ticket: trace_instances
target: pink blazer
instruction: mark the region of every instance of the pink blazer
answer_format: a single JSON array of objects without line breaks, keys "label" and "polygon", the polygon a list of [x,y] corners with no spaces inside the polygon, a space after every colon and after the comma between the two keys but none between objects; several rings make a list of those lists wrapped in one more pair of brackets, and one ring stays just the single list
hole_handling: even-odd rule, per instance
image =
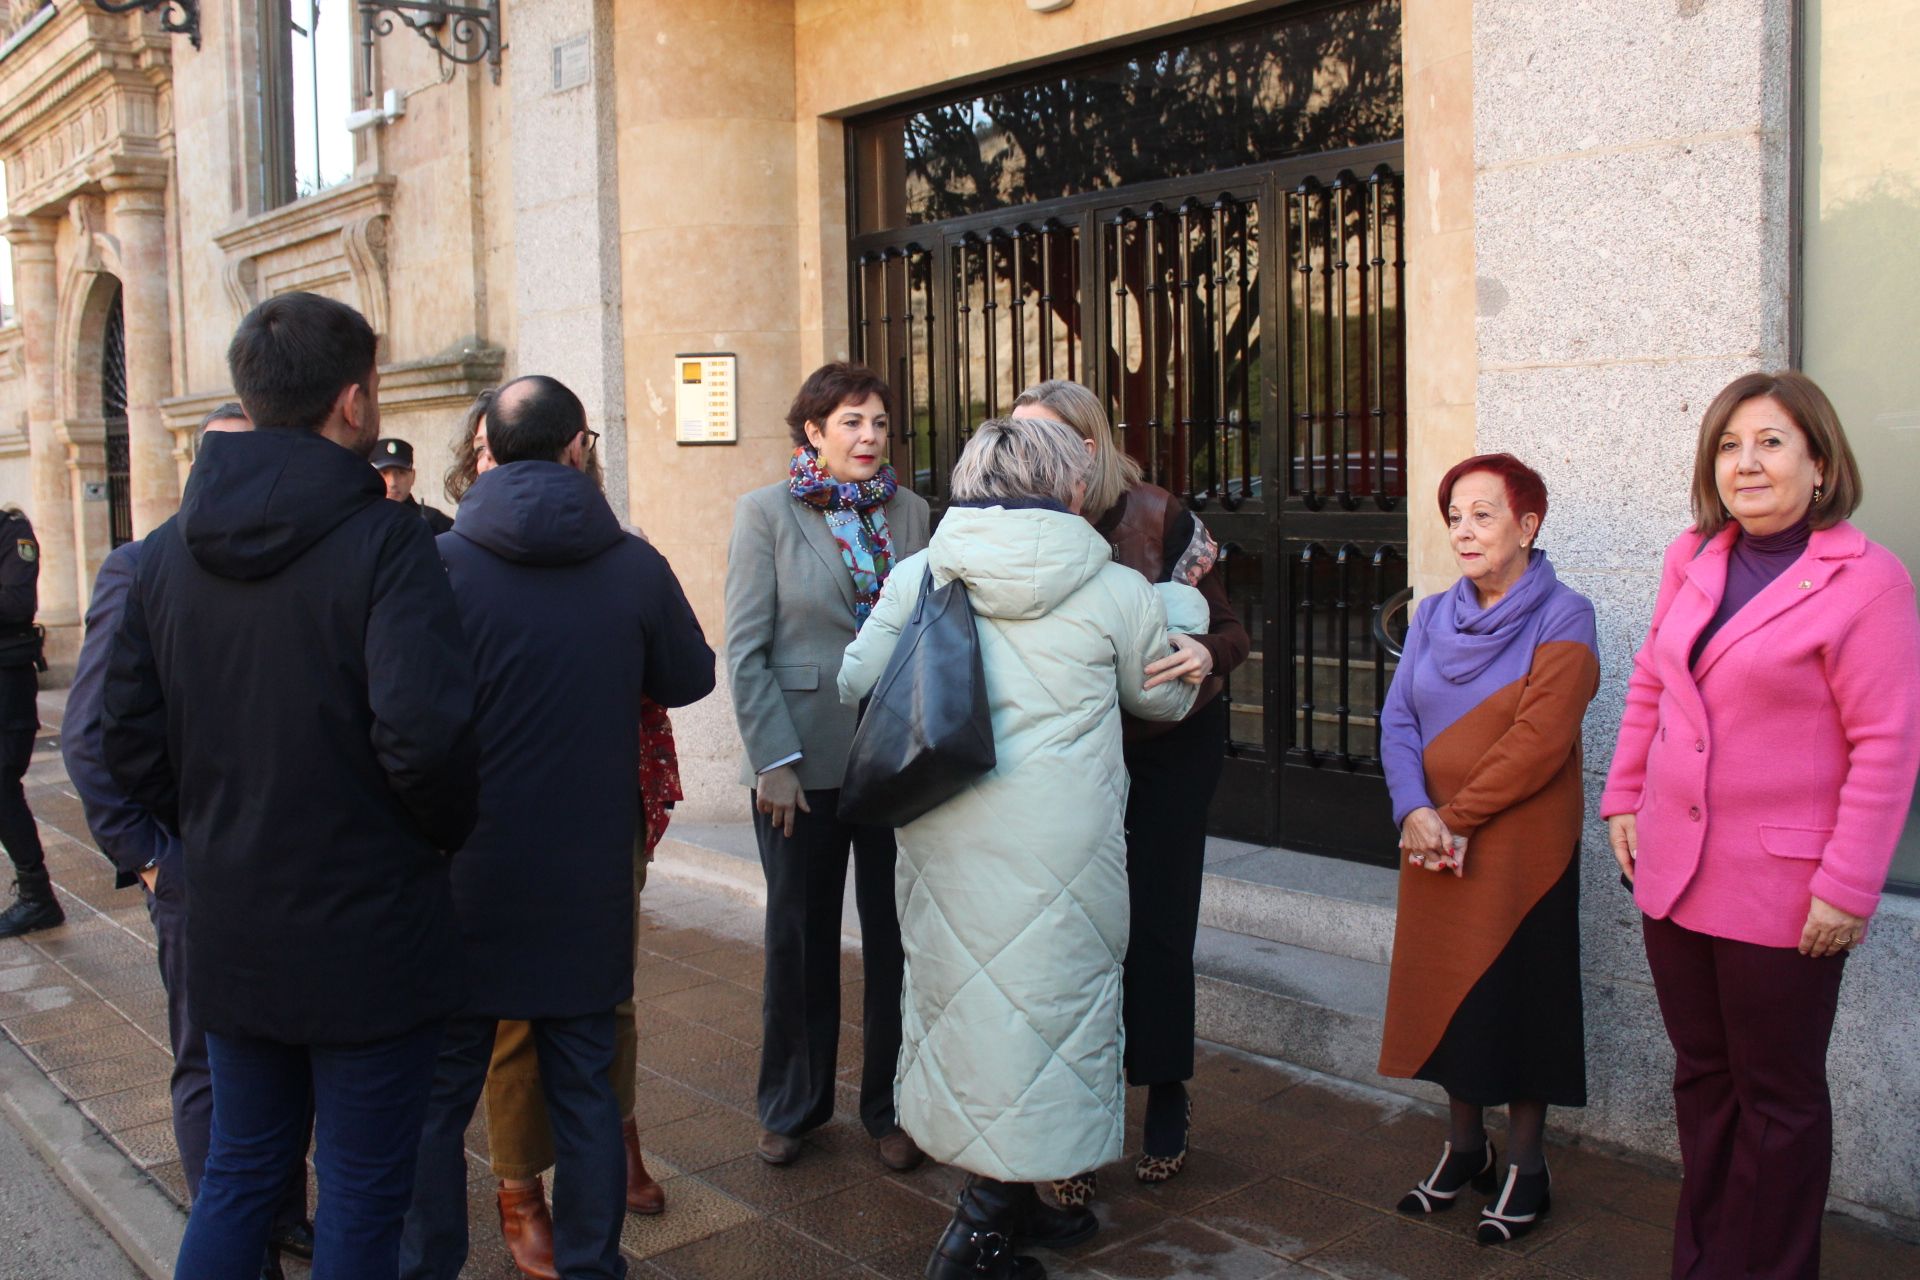
[{"label": "pink blazer", "polygon": [[1873,914],[1907,815],[1920,758],[1920,624],[1912,581],[1899,559],[1846,522],[1814,534],[1800,559],[1725,623],[1690,670],[1688,656],[1721,600],[1736,527],[1731,525],[1704,546],[1691,530],[1669,546],[1649,635],[1636,656],[1618,741],[1600,808],[1602,815],[1637,814],[1636,904],[1646,913],[1703,933],[1771,946],[1797,946],[1813,895],[1859,917]]}]

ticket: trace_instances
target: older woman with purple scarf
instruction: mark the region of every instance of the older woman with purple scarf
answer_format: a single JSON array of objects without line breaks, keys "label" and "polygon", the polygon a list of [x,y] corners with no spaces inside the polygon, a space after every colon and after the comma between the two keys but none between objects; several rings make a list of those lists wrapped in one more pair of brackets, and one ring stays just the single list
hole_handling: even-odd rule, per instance
[{"label": "older woman with purple scarf", "polygon": [[895,844],[892,830],[848,824],[837,817],[838,795],[856,722],[856,709],[841,705],[835,689],[843,654],[870,612],[893,565],[929,543],[926,501],[899,486],[887,460],[891,393],[886,383],[863,366],[836,361],[812,373],[798,393],[786,418],[794,445],[786,479],[745,494],[737,505],[726,580],[727,658],[735,711],[745,751],[740,780],[751,789],[753,816],[767,888],[763,1040],[758,1091],[761,1158],[782,1166],[801,1156],[802,1135],[828,1122],[834,1110],[841,987],[840,948],[842,903],[850,850],[863,937],[864,993],[860,1116],[884,1163],[900,1171],[916,1166],[922,1154],[897,1124],[892,1086],[900,1044],[903,955],[894,903]]},{"label": "older woman with purple scarf", "polygon": [[[1588,600],[1559,581],[1545,553],[1534,546],[1548,504],[1539,474],[1509,454],[1468,458],[1444,477],[1437,498],[1462,575],[1453,588],[1421,602],[1382,714],[1382,756],[1404,855],[1380,1072],[1438,1083],[1450,1097],[1451,1133],[1434,1170],[1399,1201],[1400,1212],[1419,1217],[1449,1210],[1468,1187],[1493,1195],[1475,1226],[1479,1244],[1502,1244],[1530,1233],[1552,1207],[1543,1136],[1548,1106],[1583,1106],[1586,1100],[1580,972],[1577,851],[1583,814],[1580,723],[1599,683],[1594,610]],[[1482,1119],[1485,1107],[1509,1108],[1509,1162],[1502,1167]]]}]

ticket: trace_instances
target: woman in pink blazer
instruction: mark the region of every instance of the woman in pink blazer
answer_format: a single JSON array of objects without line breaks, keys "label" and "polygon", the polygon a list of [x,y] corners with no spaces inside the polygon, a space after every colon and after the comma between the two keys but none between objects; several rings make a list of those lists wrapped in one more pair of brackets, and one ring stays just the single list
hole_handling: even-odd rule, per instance
[{"label": "woman in pink blazer", "polygon": [[1672,1272],[1676,1280],[1815,1280],[1831,1156],[1831,1112],[1824,1065],[1846,953],[1864,938],[1906,818],[1920,758],[1920,626],[1911,579],[1899,560],[1846,521],[1861,497],[1859,472],[1832,405],[1815,384],[1797,372],[1743,375],[1715,397],[1700,426],[1692,496],[1695,527],[1669,546],[1650,632],[1636,657],[1618,742],[1602,802],[1615,854],[1642,910],[1647,957],[1676,1059],[1675,1105],[1684,1170]]}]

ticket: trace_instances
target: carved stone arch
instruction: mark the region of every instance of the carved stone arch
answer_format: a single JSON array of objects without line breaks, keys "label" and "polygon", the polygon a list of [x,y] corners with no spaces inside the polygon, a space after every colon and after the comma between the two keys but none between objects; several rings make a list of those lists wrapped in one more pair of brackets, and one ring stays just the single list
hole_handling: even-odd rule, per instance
[{"label": "carved stone arch", "polygon": [[91,266],[76,258],[61,286],[56,350],[60,356],[56,376],[56,402],[60,417],[66,421],[99,419],[101,415],[100,386],[103,343],[114,299],[121,289],[121,279],[97,260]]},{"label": "carved stone arch", "polygon": [[73,507],[76,560],[83,582],[91,582],[113,543],[112,510],[108,497],[107,434],[102,402],[102,359],[110,318],[121,289],[121,278],[107,269],[99,254],[77,253],[62,282],[57,333],[56,397],[57,437],[65,451]]}]

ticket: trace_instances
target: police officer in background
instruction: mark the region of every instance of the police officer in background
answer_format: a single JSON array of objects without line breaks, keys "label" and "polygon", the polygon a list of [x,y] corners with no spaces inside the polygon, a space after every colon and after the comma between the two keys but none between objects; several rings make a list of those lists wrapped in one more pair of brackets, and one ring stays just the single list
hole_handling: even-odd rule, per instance
[{"label": "police officer in background", "polygon": [[0,840],[14,864],[16,900],[0,916],[0,939],[60,925],[65,917],[52,888],[34,818],[28,806],[23,785],[38,728],[36,672],[47,669],[42,654],[42,632],[36,625],[39,548],[28,518],[15,508],[0,509]]},{"label": "police officer in background", "polygon": [[409,442],[396,438],[384,438],[377,441],[371,461],[385,482],[388,499],[405,504],[427,524],[432,534],[437,536],[453,529],[453,519],[439,510],[421,503],[411,496],[416,476],[413,449]]}]

